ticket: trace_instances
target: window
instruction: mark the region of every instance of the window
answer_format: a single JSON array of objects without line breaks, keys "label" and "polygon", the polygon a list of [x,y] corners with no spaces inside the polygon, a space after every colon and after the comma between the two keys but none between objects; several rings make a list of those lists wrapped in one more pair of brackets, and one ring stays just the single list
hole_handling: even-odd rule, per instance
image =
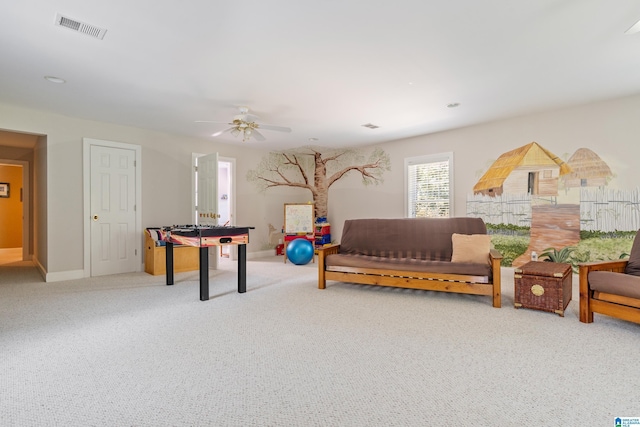
[{"label": "window", "polygon": [[450,217],[453,213],[453,152],[409,158],[405,159],[405,184],[406,192],[405,202],[406,216],[411,218],[418,217]]}]

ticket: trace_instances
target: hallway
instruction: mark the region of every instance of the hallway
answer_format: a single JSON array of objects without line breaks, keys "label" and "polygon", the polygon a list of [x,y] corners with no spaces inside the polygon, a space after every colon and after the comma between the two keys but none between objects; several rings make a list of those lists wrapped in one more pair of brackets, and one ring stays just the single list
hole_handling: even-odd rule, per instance
[{"label": "hallway", "polygon": [[[0,265],[5,265],[17,263],[22,263],[22,248],[2,248],[0,251]],[[31,264],[28,260],[27,262]]]}]

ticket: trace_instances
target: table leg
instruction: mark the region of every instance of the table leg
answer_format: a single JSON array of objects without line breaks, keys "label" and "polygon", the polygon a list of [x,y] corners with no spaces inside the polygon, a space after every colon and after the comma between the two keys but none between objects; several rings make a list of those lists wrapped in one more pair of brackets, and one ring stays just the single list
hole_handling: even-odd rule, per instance
[{"label": "table leg", "polygon": [[238,293],[246,293],[246,244],[239,244],[238,247]]},{"label": "table leg", "polygon": [[200,266],[199,270],[200,288],[200,300],[203,301],[209,300],[209,274],[208,251],[208,247],[204,246],[199,248],[199,262]]},{"label": "table leg", "polygon": [[166,256],[165,257],[166,281],[166,285],[174,285],[174,273],[173,250],[173,242],[166,242],[165,251]]}]

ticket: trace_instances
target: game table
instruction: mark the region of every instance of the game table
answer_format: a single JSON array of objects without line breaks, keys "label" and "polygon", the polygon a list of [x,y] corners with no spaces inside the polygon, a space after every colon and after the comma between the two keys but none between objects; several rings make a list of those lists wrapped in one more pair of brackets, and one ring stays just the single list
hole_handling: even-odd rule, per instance
[{"label": "game table", "polygon": [[161,227],[161,239],[166,242],[166,285],[174,285],[173,245],[178,244],[199,247],[199,265],[200,301],[209,300],[209,273],[208,248],[212,246],[238,245],[238,293],[246,293],[246,246],[249,242],[249,230],[256,227],[198,225],[176,225]]}]

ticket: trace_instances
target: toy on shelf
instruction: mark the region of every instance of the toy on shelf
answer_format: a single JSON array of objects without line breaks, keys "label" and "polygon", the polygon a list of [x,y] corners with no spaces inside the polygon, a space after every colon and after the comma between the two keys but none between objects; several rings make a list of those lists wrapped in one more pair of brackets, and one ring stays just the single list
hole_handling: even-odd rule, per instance
[{"label": "toy on shelf", "polygon": [[315,246],[316,248],[324,246],[330,244],[331,242],[330,225],[327,221],[326,217],[317,217],[314,228]]}]

